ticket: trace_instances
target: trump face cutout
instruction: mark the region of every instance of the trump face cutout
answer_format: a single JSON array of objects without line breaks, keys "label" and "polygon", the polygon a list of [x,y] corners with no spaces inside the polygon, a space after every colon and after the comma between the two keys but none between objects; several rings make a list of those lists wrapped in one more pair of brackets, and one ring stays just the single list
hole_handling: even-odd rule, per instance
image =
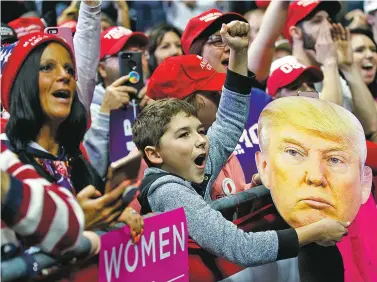
[{"label": "trump face cutout", "polygon": [[366,144],[364,132],[361,125],[354,115],[340,106],[317,99],[301,97],[289,97],[274,100],[262,111],[259,121],[259,139],[261,151],[256,154],[256,158],[259,174],[264,185],[270,190],[274,202],[279,212],[289,225],[295,228],[310,224],[325,218],[332,218],[339,221],[350,222],[354,219],[361,205],[367,201],[371,191],[372,175],[371,169],[365,165],[366,155]]}]

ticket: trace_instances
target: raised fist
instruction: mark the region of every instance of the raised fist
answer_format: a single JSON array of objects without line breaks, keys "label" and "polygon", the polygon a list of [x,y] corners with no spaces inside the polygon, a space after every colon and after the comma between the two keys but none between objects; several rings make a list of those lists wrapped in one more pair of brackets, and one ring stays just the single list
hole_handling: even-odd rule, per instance
[{"label": "raised fist", "polygon": [[247,51],[249,40],[249,35],[250,27],[248,23],[240,21],[233,21],[225,25],[224,23],[222,26],[220,32],[222,39],[223,42],[228,45],[230,49],[232,49],[237,52],[242,51]]}]

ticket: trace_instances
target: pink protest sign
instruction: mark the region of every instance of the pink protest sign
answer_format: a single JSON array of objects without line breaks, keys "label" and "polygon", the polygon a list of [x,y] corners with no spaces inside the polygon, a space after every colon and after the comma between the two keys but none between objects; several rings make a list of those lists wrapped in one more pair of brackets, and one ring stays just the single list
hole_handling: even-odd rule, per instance
[{"label": "pink protest sign", "polygon": [[177,282],[189,281],[188,260],[188,235],[186,218],[183,208],[175,210],[151,217],[144,220],[144,232],[138,244],[134,245],[132,241],[129,228],[125,227],[109,232],[101,237],[101,246],[99,266],[99,281],[104,282],[127,281],[166,282],[179,281]]}]

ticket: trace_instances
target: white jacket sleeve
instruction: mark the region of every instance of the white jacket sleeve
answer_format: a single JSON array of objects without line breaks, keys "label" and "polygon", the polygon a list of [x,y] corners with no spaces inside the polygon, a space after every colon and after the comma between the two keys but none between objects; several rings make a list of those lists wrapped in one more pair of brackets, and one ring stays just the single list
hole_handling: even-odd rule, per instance
[{"label": "white jacket sleeve", "polygon": [[90,7],[82,1],[81,3],[76,31],[74,38],[74,48],[77,70],[77,78],[78,76],[77,86],[79,98],[84,107],[89,115],[90,105],[92,101],[94,89],[96,84],[96,78],[100,52],[100,14],[102,1],[97,7]]}]

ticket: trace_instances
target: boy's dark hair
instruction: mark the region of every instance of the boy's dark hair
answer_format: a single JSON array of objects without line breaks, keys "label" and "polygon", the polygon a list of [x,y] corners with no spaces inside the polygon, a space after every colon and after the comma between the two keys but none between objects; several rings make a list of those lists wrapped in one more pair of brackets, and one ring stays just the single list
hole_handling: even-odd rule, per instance
[{"label": "boy's dark hair", "polygon": [[170,99],[162,99],[157,101],[143,109],[136,120],[132,128],[133,140],[136,146],[144,155],[144,159],[149,166],[153,166],[144,154],[145,147],[152,146],[159,147],[161,138],[166,131],[173,117],[182,112],[187,114],[187,116],[193,116],[197,117],[197,111],[194,106],[182,100],[176,99]]}]

